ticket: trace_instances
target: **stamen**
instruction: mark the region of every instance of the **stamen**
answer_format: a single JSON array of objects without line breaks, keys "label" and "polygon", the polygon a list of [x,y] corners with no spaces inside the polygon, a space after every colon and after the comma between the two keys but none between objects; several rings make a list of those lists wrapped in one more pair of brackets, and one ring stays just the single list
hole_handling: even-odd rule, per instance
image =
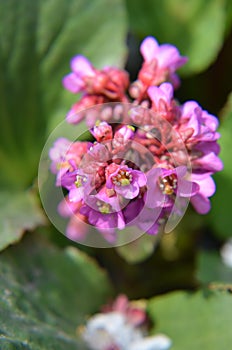
[{"label": "stamen", "polygon": [[175,174],[173,174],[168,176],[167,176],[163,178],[161,177],[159,177],[158,183],[161,190],[163,194],[168,195],[172,195],[177,187],[177,179]]}]

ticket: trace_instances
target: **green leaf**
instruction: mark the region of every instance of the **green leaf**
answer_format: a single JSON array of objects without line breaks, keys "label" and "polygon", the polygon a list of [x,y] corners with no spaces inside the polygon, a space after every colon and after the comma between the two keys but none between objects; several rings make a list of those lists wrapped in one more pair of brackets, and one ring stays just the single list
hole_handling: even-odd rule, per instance
[{"label": "green leaf", "polygon": [[0,153],[1,171],[0,180],[5,186],[23,188],[30,185],[37,172],[39,157],[46,138],[46,131],[48,124],[48,120],[59,114],[59,120],[63,119],[70,106],[77,98],[70,93],[64,91],[61,83],[62,77],[70,71],[69,63],[71,58],[77,54],[84,54],[98,67],[108,64],[122,64],[125,54],[125,12],[122,0],[112,0],[109,5],[108,0],[95,0],[86,2],[85,0],[39,0],[35,1],[27,0],[0,0],[0,124]]},{"label": "green leaf", "polygon": [[148,311],[153,322],[155,322],[155,332],[161,332],[169,336],[173,342],[172,350],[194,350],[198,349],[211,350],[226,350],[230,348],[232,340],[231,325],[231,319],[232,297],[229,293],[213,292],[207,297],[201,292],[191,294],[183,292],[175,292],[164,296],[153,298],[148,304]]},{"label": "green leaf", "polygon": [[77,327],[84,324],[87,316],[98,311],[101,304],[105,303],[110,289],[106,276],[90,258],[75,248],[71,247],[62,251],[37,238],[33,235],[24,239],[22,243],[5,251],[0,257],[0,292],[1,296],[0,305],[1,312],[0,317],[0,349],[55,350],[68,350],[85,349],[77,334]]},{"label": "green leaf", "polygon": [[9,245],[18,242],[21,238],[23,234],[26,230],[32,230],[39,225],[45,224],[45,218],[39,206],[38,201],[35,195],[32,191],[16,192],[17,193],[9,192],[0,192],[0,251],[7,247]]},{"label": "green leaf", "polygon": [[221,126],[219,129],[221,136],[219,143],[221,147],[220,157],[224,163],[224,167],[223,171],[215,175],[215,179],[217,187],[216,193],[212,199],[212,209],[209,215],[209,223],[213,229],[220,238],[227,238],[232,235],[231,226],[231,209],[232,187],[232,172],[231,151],[232,129],[232,94],[231,94],[225,107],[222,117]]},{"label": "green leaf", "polygon": [[197,262],[197,277],[200,282],[206,284],[212,283],[213,282],[232,283],[232,268],[225,265],[222,260],[219,254],[215,252],[203,252],[203,251],[198,253]]},{"label": "green leaf", "polygon": [[156,243],[160,240],[160,236],[152,236],[145,234],[144,233],[141,237],[130,243],[122,246],[117,247],[116,250],[120,256],[124,259],[129,263],[133,264],[142,262],[150,256],[151,256],[155,248]]},{"label": "green leaf", "polygon": [[207,1],[201,0],[191,0],[187,1],[183,0],[149,0],[145,2],[138,0],[126,0],[130,23],[132,31],[141,39],[148,35],[152,35],[156,37],[160,43],[170,43],[175,45],[180,50],[181,54],[189,57],[189,61],[183,69],[182,72],[186,74],[201,72],[209,66],[216,58],[218,53],[222,47],[224,35],[226,30],[226,24],[227,16],[231,19],[231,7],[229,7],[230,11],[227,11],[228,0],[211,0]]}]

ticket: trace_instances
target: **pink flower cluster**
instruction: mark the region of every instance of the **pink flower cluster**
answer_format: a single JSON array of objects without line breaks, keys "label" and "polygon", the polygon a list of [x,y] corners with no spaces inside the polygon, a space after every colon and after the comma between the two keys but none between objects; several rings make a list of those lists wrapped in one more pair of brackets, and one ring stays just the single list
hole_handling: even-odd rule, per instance
[{"label": "pink flower cluster", "polygon": [[80,239],[85,233],[87,223],[97,228],[109,242],[113,242],[115,238],[114,234],[116,229],[122,230],[127,226],[135,226],[150,234],[157,234],[161,226],[172,213],[180,215],[182,204],[189,200],[198,213],[205,214],[210,210],[210,197],[215,193],[215,185],[211,175],[223,168],[222,161],[218,158],[219,148],[217,141],[220,136],[217,131],[218,119],[201,108],[196,101],[188,101],[181,105],[173,98],[174,90],[180,83],[175,71],[187,61],[186,57],[182,57],[176,47],[168,44],[159,45],[153,37],[147,37],[141,44],[140,50],[144,60],[136,81],[130,84],[127,72],[118,68],[108,67],[98,70],[83,56],[75,56],[71,62],[72,72],[63,78],[64,88],[75,94],[81,92],[81,99],[73,105],[67,116],[67,123],[76,124],[85,120],[95,141],[91,142],[72,141],[62,138],[58,139],[50,151],[51,171],[57,175],[56,185],[61,186],[68,191],[68,195],[59,207],[60,214],[71,218],[67,230],[67,235],[74,239]]}]

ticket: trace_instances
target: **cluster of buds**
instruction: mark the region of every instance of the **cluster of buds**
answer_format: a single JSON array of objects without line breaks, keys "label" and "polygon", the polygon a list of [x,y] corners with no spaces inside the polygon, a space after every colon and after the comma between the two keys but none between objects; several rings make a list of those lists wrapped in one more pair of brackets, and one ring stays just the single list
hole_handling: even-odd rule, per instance
[{"label": "cluster of buds", "polygon": [[94,226],[111,244],[116,240],[115,232],[129,226],[135,226],[142,231],[152,235],[157,234],[167,219],[183,215],[189,200],[198,213],[205,214],[210,210],[210,197],[215,193],[215,185],[211,175],[223,168],[222,161],[218,158],[219,148],[217,141],[220,136],[217,131],[218,119],[201,108],[196,101],[188,101],[181,105],[174,99],[174,89],[181,83],[175,71],[187,61],[186,57],[182,57],[174,46],[167,44],[159,45],[154,38],[148,37],[142,42],[140,50],[144,60],[136,81],[130,85],[127,72],[110,66],[97,71],[84,56],[76,56],[71,62],[72,72],[64,77],[63,84],[70,92],[82,94],[80,99],[67,114],[67,123],[76,124],[85,121],[94,141],[78,141],[72,142],[63,138],[58,139],[50,151],[51,171],[57,175],[56,185],[65,188],[68,192],[67,196],[59,206],[59,211],[62,216],[71,217],[67,229],[67,236],[80,241],[85,236],[87,224]]},{"label": "cluster of buds", "polygon": [[119,295],[112,305],[109,305],[104,308],[102,313],[99,313],[91,317],[88,321],[85,327],[80,329],[82,337],[91,350],[150,350],[148,349],[157,350],[168,350],[172,343],[170,338],[163,334],[159,334],[152,336],[147,336],[147,317],[145,309],[142,305],[134,305],[131,301],[130,303],[125,295]]}]

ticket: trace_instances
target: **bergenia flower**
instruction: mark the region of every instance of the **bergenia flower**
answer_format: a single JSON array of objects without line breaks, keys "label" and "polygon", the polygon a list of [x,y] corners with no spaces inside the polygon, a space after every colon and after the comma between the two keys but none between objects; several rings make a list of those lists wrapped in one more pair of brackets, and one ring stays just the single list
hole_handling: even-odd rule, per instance
[{"label": "bergenia flower", "polygon": [[[147,318],[144,310],[141,310],[144,316],[142,321],[138,323],[134,322],[133,318],[128,318],[127,310],[133,310],[134,308],[128,300],[126,296],[120,296],[114,304],[111,310],[107,309],[105,313],[100,313],[93,316],[89,319],[82,333],[82,337],[91,350],[164,350],[168,350],[172,343],[170,338],[163,334],[159,334],[152,336],[146,336],[147,331],[145,321]],[[138,307],[136,311],[140,311]]]},{"label": "bergenia flower", "polygon": [[[177,48],[169,44],[159,45],[155,38],[148,37],[141,43],[140,51],[144,60],[136,81],[129,85],[128,73],[116,67],[104,67],[100,70],[95,68],[89,60],[80,54],[71,60],[71,72],[63,78],[64,88],[75,94],[80,93],[80,100],[73,105],[67,115],[67,121],[76,124],[84,119],[95,141],[91,142],[71,141],[64,138],[58,139],[50,150],[51,170],[56,176],[56,185],[65,188],[68,193],[66,199],[59,207],[60,215],[70,218],[67,231],[69,237],[85,237],[86,224],[94,225],[107,241],[113,243],[116,239],[116,229],[122,230],[127,226],[134,226],[138,229],[149,234],[157,234],[165,223],[173,216],[181,216],[190,201],[197,213],[206,214],[210,209],[210,197],[215,193],[215,185],[212,175],[223,168],[219,155],[220,148],[218,142],[220,135],[217,131],[219,122],[217,118],[206,111],[195,101],[186,101],[182,106],[174,97],[174,91],[180,82],[175,72],[187,61],[186,57],[181,56]],[[81,233],[75,235],[75,229]],[[82,219],[83,225],[79,224]]]},{"label": "bergenia flower", "polygon": [[147,187],[146,206],[150,208],[163,207],[167,207],[172,205],[174,196],[189,198],[196,194],[199,190],[199,186],[194,182],[189,181],[184,178],[187,173],[187,168],[184,166],[180,166],[170,170],[162,168],[156,168],[152,169],[148,172],[147,179]]},{"label": "bergenia flower", "polygon": [[187,62],[187,57],[181,56],[178,50],[175,46],[169,44],[165,44],[159,45],[156,39],[152,37],[148,37],[141,43],[140,50],[142,55],[144,59],[144,64],[138,76],[141,81],[150,86],[153,85],[158,85],[163,82],[169,80],[175,85],[178,80],[177,76],[175,75],[175,71]]},{"label": "bergenia flower", "polygon": [[128,199],[132,199],[138,196],[140,189],[146,185],[146,177],[143,172],[136,170],[134,170],[126,166],[120,165],[114,173],[110,174],[106,182],[106,187],[109,189],[113,189],[117,194],[122,196],[124,198]]}]

